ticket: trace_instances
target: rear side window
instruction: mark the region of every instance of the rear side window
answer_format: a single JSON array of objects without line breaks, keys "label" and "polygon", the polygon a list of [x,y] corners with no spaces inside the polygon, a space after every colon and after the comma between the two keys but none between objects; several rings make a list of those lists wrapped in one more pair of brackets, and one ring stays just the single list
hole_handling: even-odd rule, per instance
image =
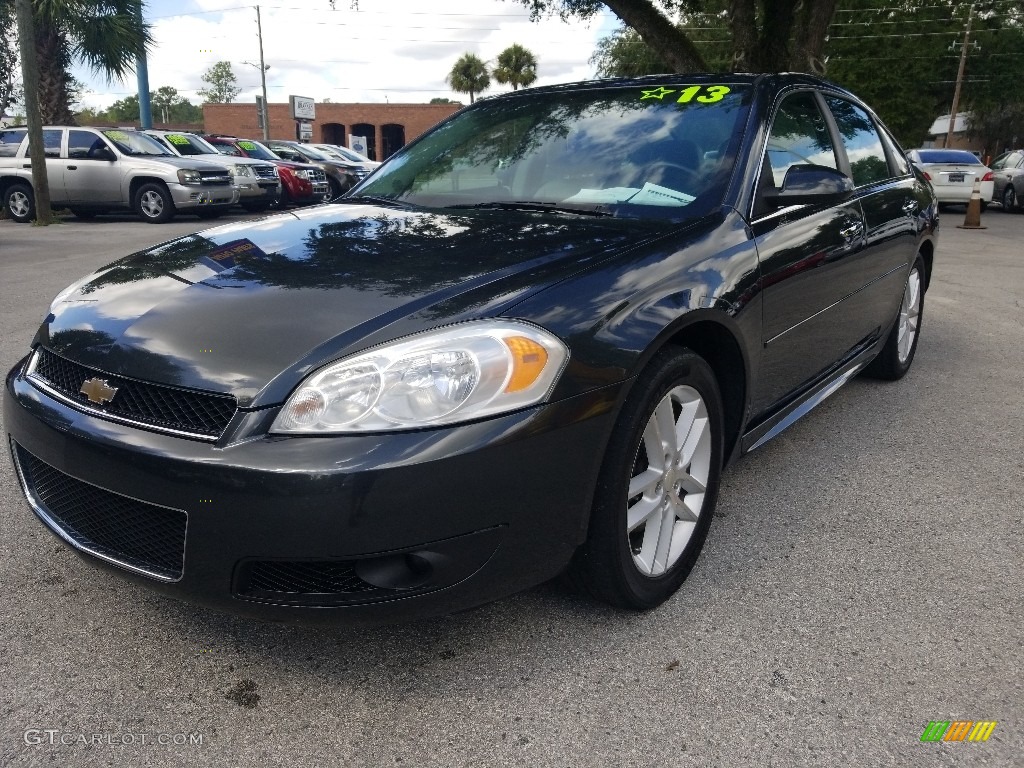
[{"label": "rear side window", "polygon": [[108,158],[101,158],[97,156],[96,152],[107,146],[103,139],[89,131],[77,130],[69,130],[68,157],[76,159],[110,159]]},{"label": "rear side window", "polygon": [[826,97],[826,101],[834,117],[851,166],[852,177],[858,187],[881,181],[891,177],[890,170],[882,142],[874,125],[867,113],[852,103],[835,97]]},{"label": "rear side window", "polygon": [[16,155],[22,141],[27,133],[27,129],[16,129],[12,130],[0,130],[0,157],[12,157]]},{"label": "rear side window", "polygon": [[967,151],[955,150],[941,150],[921,150],[918,152],[921,163],[948,163],[980,165],[981,161],[973,154]]}]

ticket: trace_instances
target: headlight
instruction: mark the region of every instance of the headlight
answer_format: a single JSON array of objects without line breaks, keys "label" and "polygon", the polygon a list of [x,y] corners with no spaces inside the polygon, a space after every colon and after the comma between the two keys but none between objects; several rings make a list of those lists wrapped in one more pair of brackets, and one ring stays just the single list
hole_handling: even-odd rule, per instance
[{"label": "headlight", "polygon": [[176,171],[180,183],[185,184],[202,184],[202,179],[200,173],[195,170],[184,169]]},{"label": "headlight", "polygon": [[246,165],[239,164],[233,166],[235,175],[241,177],[251,177],[252,175],[250,168]]},{"label": "headlight", "polygon": [[309,180],[309,170],[299,169],[294,171],[295,176],[302,179]]},{"label": "headlight", "polygon": [[408,429],[451,424],[518,409],[543,401],[549,394],[569,355],[564,343],[546,331],[519,321],[474,321],[398,340],[330,365],[311,375],[291,394],[270,429],[274,433],[329,434]]}]

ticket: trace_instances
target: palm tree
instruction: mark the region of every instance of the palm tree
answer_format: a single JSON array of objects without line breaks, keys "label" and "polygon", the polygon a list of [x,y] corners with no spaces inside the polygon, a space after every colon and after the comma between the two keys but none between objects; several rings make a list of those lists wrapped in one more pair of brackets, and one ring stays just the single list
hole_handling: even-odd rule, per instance
[{"label": "palm tree", "polygon": [[518,90],[519,86],[527,87],[537,80],[537,59],[533,53],[519,44],[514,44],[499,54],[493,74],[496,81],[502,84],[511,84],[514,90]]},{"label": "palm tree", "polygon": [[153,42],[148,26],[143,21],[141,0],[35,0],[33,4],[35,19],[35,45],[40,71],[39,99],[42,122],[46,124],[75,124],[71,106],[77,87],[69,71],[74,60],[78,60],[109,79],[122,78],[134,69],[136,59],[143,46],[148,48]]},{"label": "palm tree", "polygon": [[454,91],[469,94],[470,102],[474,103],[475,95],[490,87],[490,78],[485,63],[474,54],[466,53],[456,62],[447,78],[449,84]]}]

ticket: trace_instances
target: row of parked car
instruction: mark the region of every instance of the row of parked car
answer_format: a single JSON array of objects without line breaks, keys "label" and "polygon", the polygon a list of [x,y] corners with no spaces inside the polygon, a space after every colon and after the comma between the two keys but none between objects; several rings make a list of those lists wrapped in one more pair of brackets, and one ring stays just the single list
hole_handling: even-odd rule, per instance
[{"label": "row of parked car", "polygon": [[1000,204],[1003,211],[1010,212],[1021,208],[1024,197],[1024,150],[1009,151],[997,156],[988,167],[972,152],[952,149],[916,149],[909,152],[907,156],[932,184],[940,204],[968,203],[971,197],[975,179],[980,181],[981,206],[983,211],[992,201]]},{"label": "row of parked car", "polygon": [[[290,205],[306,205],[330,200],[347,192],[378,164],[343,147],[276,140],[267,142],[218,135],[200,136],[190,132],[53,126],[42,129],[51,202],[56,209],[68,209],[78,218],[91,218],[103,212],[132,209],[145,221],[156,223],[168,221],[178,213],[191,213],[205,219],[215,219],[237,204],[252,212]],[[30,222],[35,216],[32,170],[26,127],[0,129],[0,192],[7,215],[17,222]]]}]

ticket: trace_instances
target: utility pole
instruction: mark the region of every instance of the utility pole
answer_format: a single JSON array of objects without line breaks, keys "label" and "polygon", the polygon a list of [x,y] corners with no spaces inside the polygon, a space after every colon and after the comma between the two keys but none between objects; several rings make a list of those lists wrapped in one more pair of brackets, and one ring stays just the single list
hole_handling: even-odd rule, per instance
[{"label": "utility pole", "polygon": [[145,38],[144,34],[145,26],[143,15],[143,0],[136,0],[139,25],[138,30],[138,44],[139,48],[136,61],[136,68],[139,104],[140,110],[140,126],[142,130],[152,129],[152,120],[148,74],[147,56],[145,48]]},{"label": "utility pole", "polygon": [[[958,109],[965,69],[966,60],[969,43],[969,37],[973,12],[973,6],[970,5],[964,35],[964,39],[961,48],[961,54],[948,129],[944,145],[947,149],[949,147],[953,137],[955,120],[957,116]],[[950,50],[955,50],[956,40],[950,46]]]},{"label": "utility pole", "polygon": [[264,141],[268,140],[270,136],[269,129],[269,108],[267,100],[266,77],[265,78],[266,67],[264,63],[264,56],[262,34],[260,11],[259,5],[256,6],[260,56],[260,68],[262,95],[263,121],[263,137]]},{"label": "utility pole", "polygon": [[32,176],[36,214],[36,224],[47,225],[54,223],[50,202],[39,99],[39,72],[34,41],[35,37],[32,7],[32,0],[16,0],[16,12],[22,70]]}]

